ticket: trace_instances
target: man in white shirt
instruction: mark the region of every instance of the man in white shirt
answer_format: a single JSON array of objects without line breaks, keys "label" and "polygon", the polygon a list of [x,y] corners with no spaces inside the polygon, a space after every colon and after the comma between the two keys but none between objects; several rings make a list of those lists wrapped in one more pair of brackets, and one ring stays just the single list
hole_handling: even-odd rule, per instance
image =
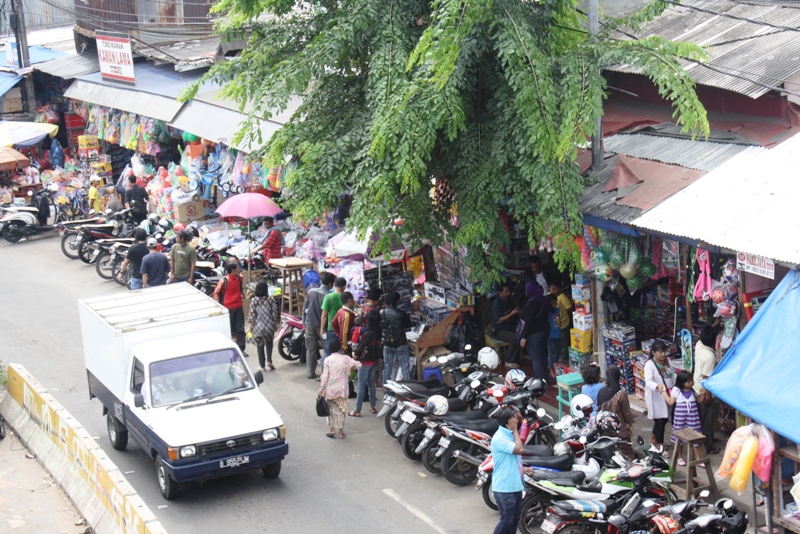
[{"label": "man in white shirt", "polygon": [[703,388],[702,382],[711,376],[716,366],[716,355],[715,350],[717,334],[713,327],[706,325],[701,332],[700,339],[695,346],[694,363],[693,388],[696,396],[700,414],[702,432],[706,439],[705,445],[709,454],[718,454],[721,450],[714,447],[714,416],[716,412],[716,403],[711,393]]}]

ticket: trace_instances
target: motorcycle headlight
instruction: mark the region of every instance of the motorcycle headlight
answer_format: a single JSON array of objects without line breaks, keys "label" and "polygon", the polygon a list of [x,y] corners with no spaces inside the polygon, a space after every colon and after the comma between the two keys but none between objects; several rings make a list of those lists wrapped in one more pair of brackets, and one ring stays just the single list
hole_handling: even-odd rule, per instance
[{"label": "motorcycle headlight", "polygon": [[185,446],[180,448],[180,456],[181,458],[185,458],[192,457],[196,455],[196,448],[193,444],[189,446]]},{"label": "motorcycle headlight", "polygon": [[262,438],[265,442],[267,441],[271,441],[279,438],[279,429],[275,428],[271,429],[265,430],[262,434]]}]

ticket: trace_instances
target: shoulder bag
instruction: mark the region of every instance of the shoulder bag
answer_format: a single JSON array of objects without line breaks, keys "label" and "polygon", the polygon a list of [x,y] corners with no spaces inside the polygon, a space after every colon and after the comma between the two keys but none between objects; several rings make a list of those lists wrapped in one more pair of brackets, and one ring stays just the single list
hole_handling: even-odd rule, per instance
[{"label": "shoulder bag", "polygon": [[316,412],[319,417],[328,417],[330,414],[329,408],[326,399],[322,396],[318,396],[316,400]]}]

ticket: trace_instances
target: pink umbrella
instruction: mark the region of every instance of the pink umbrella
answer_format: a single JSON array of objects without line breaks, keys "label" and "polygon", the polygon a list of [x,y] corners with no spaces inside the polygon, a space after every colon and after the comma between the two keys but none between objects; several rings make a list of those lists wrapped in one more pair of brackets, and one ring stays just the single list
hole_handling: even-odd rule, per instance
[{"label": "pink umbrella", "polygon": [[[249,235],[250,231],[250,219],[260,217],[273,217],[283,211],[273,200],[266,196],[259,193],[242,193],[229,198],[215,210],[222,217],[236,217],[248,219],[248,247],[251,248],[252,241]],[[252,262],[252,258],[248,252],[249,259],[248,264],[248,274],[250,271]]]},{"label": "pink umbrella", "polygon": [[237,217],[250,219],[260,217],[273,217],[283,211],[273,200],[266,196],[259,193],[242,193],[229,198],[221,205],[217,208],[216,212],[222,217]]}]

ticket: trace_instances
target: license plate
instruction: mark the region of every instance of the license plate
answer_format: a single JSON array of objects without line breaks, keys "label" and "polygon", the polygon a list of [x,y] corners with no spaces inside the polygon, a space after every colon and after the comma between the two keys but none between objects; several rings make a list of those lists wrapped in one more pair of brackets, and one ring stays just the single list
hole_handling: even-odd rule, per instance
[{"label": "license plate", "polygon": [[439,446],[442,448],[447,448],[450,444],[450,439],[448,438],[443,438],[445,437],[441,438],[439,442]]},{"label": "license plate", "polygon": [[543,532],[547,534],[551,534],[555,531],[556,527],[556,524],[546,519],[542,523],[541,527]]},{"label": "license plate", "polygon": [[416,421],[416,417],[414,413],[409,411],[404,411],[401,415],[401,419],[405,422],[411,424],[412,424]]},{"label": "license plate", "polygon": [[435,436],[436,432],[434,429],[428,428],[430,429],[426,429],[424,433],[424,437],[428,438],[432,438]]},{"label": "license plate", "polygon": [[390,395],[384,395],[383,400],[383,404],[390,405],[394,404],[396,398]]},{"label": "license plate", "polygon": [[219,460],[220,468],[228,468],[237,467],[244,464],[250,463],[249,456],[240,456],[236,457]]}]

